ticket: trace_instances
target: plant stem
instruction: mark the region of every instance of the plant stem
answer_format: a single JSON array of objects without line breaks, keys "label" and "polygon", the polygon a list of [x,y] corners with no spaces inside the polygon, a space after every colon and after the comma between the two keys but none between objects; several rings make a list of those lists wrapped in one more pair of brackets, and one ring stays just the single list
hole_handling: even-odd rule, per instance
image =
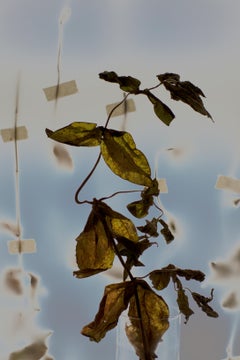
[{"label": "plant stem", "polygon": [[144,349],[144,359],[140,359],[143,360],[152,360],[151,354],[149,350],[148,341],[145,334],[143,322],[142,317],[140,301],[139,299],[137,287],[136,278],[134,278],[130,270],[126,265],[118,249],[114,239],[115,238],[111,237],[114,250],[119,260],[126,272],[127,272],[130,279],[134,284],[134,294],[136,305],[137,312],[140,326],[140,330]]},{"label": "plant stem", "polygon": [[96,161],[92,169],[85,179],[81,184],[77,190],[75,194],[75,202],[78,204],[88,203],[90,202],[86,200],[84,201],[79,201],[78,196],[80,192],[86,184],[92,175],[96,168],[101,158],[101,150]]}]

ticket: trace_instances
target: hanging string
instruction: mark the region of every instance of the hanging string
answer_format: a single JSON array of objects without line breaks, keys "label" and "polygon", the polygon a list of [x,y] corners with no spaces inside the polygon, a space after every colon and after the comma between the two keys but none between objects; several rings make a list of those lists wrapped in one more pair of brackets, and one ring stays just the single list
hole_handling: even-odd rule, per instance
[{"label": "hanging string", "polygon": [[19,104],[20,82],[20,75],[19,73],[17,78],[16,93],[15,107],[14,128],[14,140],[15,162],[15,180],[16,212],[16,220],[18,232],[17,230],[18,251],[18,254],[19,264],[21,268],[23,268],[22,259],[21,238],[21,226],[20,203],[19,182],[19,165],[18,144],[18,129],[17,125],[18,125],[19,108]]}]

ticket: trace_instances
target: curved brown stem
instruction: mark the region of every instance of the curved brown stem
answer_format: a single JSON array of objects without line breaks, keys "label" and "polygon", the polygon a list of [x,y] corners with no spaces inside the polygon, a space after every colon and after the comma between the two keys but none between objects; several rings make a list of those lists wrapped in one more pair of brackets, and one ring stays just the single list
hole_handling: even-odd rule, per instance
[{"label": "curved brown stem", "polygon": [[77,204],[92,203],[86,200],[81,202],[78,198],[79,194],[88,181],[91,177],[95,170],[101,158],[101,150],[96,161],[92,169],[85,179],[81,184],[77,190],[75,194],[75,201]]}]

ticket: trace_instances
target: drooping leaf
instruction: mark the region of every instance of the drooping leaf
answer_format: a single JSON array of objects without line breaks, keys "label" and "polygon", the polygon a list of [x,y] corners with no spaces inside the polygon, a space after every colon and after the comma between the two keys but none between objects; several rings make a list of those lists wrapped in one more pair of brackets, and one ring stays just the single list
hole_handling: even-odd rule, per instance
[{"label": "drooping leaf", "polygon": [[[129,272],[133,266],[144,266],[144,264],[143,263],[139,261],[139,258],[145,250],[155,244],[154,242],[151,242],[146,238],[140,240],[136,243],[134,243],[125,238],[121,237],[117,237],[118,245],[118,249],[121,256],[125,256],[127,259],[125,263],[125,267],[123,275],[123,278],[125,281],[129,274]],[[125,271],[127,267],[128,271]]]},{"label": "drooping leaf", "polygon": [[177,292],[178,292],[177,301],[179,308],[180,312],[185,316],[185,322],[186,324],[188,320],[191,315],[194,314],[193,310],[190,308],[188,298],[186,294],[184,289],[182,288],[183,287],[179,288]]},{"label": "drooping leaf", "polygon": [[132,282],[123,282],[116,284],[112,284],[105,287],[104,295],[100,303],[98,312],[95,317],[94,321],[83,327],[81,333],[97,343],[105,336],[108,331],[112,329],[117,325],[118,319],[121,314],[127,307],[134,290]]},{"label": "drooping leaf", "polygon": [[94,202],[93,209],[95,213],[100,219],[105,221],[105,228],[107,225],[107,227],[111,234],[114,238],[120,237],[124,237],[129,240],[133,242],[137,242],[138,241],[138,237],[136,228],[132,221],[128,218],[112,209],[102,201],[95,200]]},{"label": "drooping leaf", "polygon": [[169,327],[169,310],[167,305],[163,298],[152,291],[152,290],[145,281],[142,280],[137,282],[136,290],[138,297],[141,315],[141,320],[139,319],[138,306],[134,296],[131,297],[128,315],[130,322],[130,324],[126,326],[126,333],[129,340],[135,349],[135,351],[139,359],[145,359],[152,360],[156,358],[155,351],[159,342],[162,340],[162,337]]},{"label": "drooping leaf", "polygon": [[151,170],[148,162],[146,157],[141,151],[137,149],[134,141],[132,137],[129,133],[122,131],[118,131],[105,129],[103,137],[103,141],[101,143],[101,152],[104,159],[106,163],[113,172],[117,175],[124,179],[137,184],[146,186],[151,187],[152,183],[151,174]]},{"label": "drooping leaf", "polygon": [[55,131],[52,131],[46,128],[46,133],[48,137],[58,142],[67,144],[75,146],[87,146],[87,147],[100,145],[101,141],[102,131],[102,127],[97,127],[95,123],[81,122],[74,122],[69,125],[65,127],[59,129]]},{"label": "drooping leaf", "polygon": [[213,288],[211,291],[211,295],[210,297],[206,297],[202,295],[195,292],[191,292],[193,298],[197,304],[202,310],[204,312],[210,317],[212,317],[216,318],[220,315],[207,304],[213,300]]},{"label": "drooping leaf", "polygon": [[159,219],[159,221],[163,227],[160,232],[161,232],[161,233],[164,237],[165,240],[167,244],[171,243],[174,239],[174,236],[170,230],[168,225],[163,219]]},{"label": "drooping leaf", "polygon": [[167,287],[170,281],[171,276],[170,272],[161,270],[155,270],[150,273],[149,277],[152,282],[153,286],[156,290],[161,290]]},{"label": "drooping leaf", "polygon": [[100,79],[102,79],[109,82],[118,83],[120,87],[123,91],[135,94],[139,92],[139,87],[141,83],[139,80],[131,76],[118,76],[115,72],[111,71],[110,72],[106,71],[103,72],[99,74]]},{"label": "drooping leaf", "polygon": [[159,194],[158,183],[156,179],[154,179],[153,178],[151,187],[144,188],[144,189],[141,193],[141,200],[139,200],[132,202],[127,205],[127,209],[129,210],[132,215],[138,218],[142,218],[148,215],[149,208],[153,205],[153,196],[158,196]]},{"label": "drooping leaf", "polygon": [[172,121],[175,117],[175,116],[169,107],[165,104],[148,90],[144,90],[144,92],[147,96],[150,101],[153,105],[154,107],[154,111],[156,115],[165,125],[169,126]]},{"label": "drooping leaf", "polygon": [[131,214],[137,218],[142,218],[148,215],[149,208],[152,204],[154,202],[150,203],[147,203],[143,200],[140,200],[132,202],[127,205],[127,208]]},{"label": "drooping leaf", "polygon": [[188,81],[181,82],[179,74],[168,73],[157,75],[158,79],[163,83],[165,87],[171,94],[171,98],[177,101],[182,101],[190,106],[196,111],[202,114],[208,116],[211,120],[212,118],[210,114],[205,108],[201,96],[205,98],[205,96],[201,89],[196,86]]},{"label": "drooping leaf", "polygon": [[93,209],[90,214],[85,227],[83,231],[77,238],[76,253],[76,260],[80,271],[74,272],[74,275],[81,278],[93,275],[99,272],[104,271],[112,267],[113,262],[114,258],[114,251],[112,245],[111,240],[105,230],[104,225],[101,220],[98,216]]}]

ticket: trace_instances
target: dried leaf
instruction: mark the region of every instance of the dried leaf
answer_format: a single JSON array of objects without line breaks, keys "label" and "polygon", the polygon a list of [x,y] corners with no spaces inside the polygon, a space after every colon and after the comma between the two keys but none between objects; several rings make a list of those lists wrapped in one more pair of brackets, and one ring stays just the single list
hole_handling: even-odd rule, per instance
[{"label": "dried leaf", "polygon": [[170,277],[170,272],[161,270],[155,270],[150,273],[149,277],[152,282],[153,286],[156,290],[161,290],[167,287],[170,281],[171,275]]},{"label": "dried leaf", "polygon": [[177,301],[179,308],[180,312],[185,316],[185,322],[186,324],[188,320],[191,315],[194,314],[193,310],[190,308],[188,298],[184,291],[182,287],[181,286],[178,290],[178,294]]},{"label": "dried leaf", "polygon": [[60,129],[53,131],[46,129],[46,133],[48,137],[58,142],[67,144],[75,146],[87,146],[87,147],[100,145],[101,141],[102,133],[102,127],[96,127],[96,123],[80,122],[74,122],[69,125]]},{"label": "dried leaf", "polygon": [[146,234],[147,234],[152,237],[158,237],[159,235],[158,230],[157,232],[157,227],[159,220],[159,219],[154,218],[150,221],[146,220],[146,224],[145,226],[141,226],[137,227],[138,230]]},{"label": "dried leaf", "polygon": [[203,311],[210,317],[214,317],[214,318],[218,317],[218,313],[211,308],[211,307],[207,304],[213,300],[213,290],[212,288],[210,297],[206,297],[202,295],[195,292],[193,292],[191,293],[193,298],[197,304],[202,310]]},{"label": "dried leaf", "polygon": [[200,282],[204,281],[205,277],[205,274],[199,270],[184,269],[180,269],[178,267],[176,272],[178,276],[185,277],[186,280],[195,280]]},{"label": "dried leaf", "polygon": [[100,79],[102,79],[106,81],[114,83],[118,83],[120,87],[123,91],[135,94],[139,92],[139,87],[141,83],[139,80],[131,76],[118,76],[115,72],[111,71],[110,72],[106,71],[103,71],[105,72],[99,74]]},{"label": "dried leaf", "polygon": [[169,327],[169,310],[167,305],[163,298],[151,290],[146,282],[141,280],[137,282],[136,291],[137,291],[141,315],[141,322],[139,318],[138,307],[134,296],[131,297],[128,315],[131,324],[126,326],[126,333],[129,340],[134,347],[137,355],[141,359],[145,359],[152,360],[156,358],[155,351],[159,342],[162,341],[162,337]]},{"label": "dried leaf", "polygon": [[133,242],[137,242],[138,241],[138,237],[136,228],[132,221],[123,215],[113,210],[107,205],[101,201],[95,200],[94,205],[94,212],[103,220],[101,221],[106,220],[106,222],[105,226],[107,225],[108,229],[113,237],[115,238],[120,237],[124,237],[129,240]]},{"label": "dried leaf", "polygon": [[100,303],[98,312],[95,317],[94,321],[83,327],[81,333],[97,343],[106,335],[106,333],[117,325],[118,319],[121,314],[127,307],[130,299],[133,294],[134,288],[133,290],[132,282],[123,282],[116,284],[112,284],[105,287],[104,295]]},{"label": "dried leaf", "polygon": [[141,200],[135,201],[127,205],[127,209],[129,210],[132,215],[138,218],[142,218],[148,215],[149,208],[153,205],[153,196],[158,196],[159,194],[158,183],[156,179],[154,179],[153,178],[151,187],[148,187],[144,189],[141,193]]},{"label": "dried leaf", "polygon": [[174,237],[171,231],[170,230],[168,225],[164,220],[160,219],[159,220],[159,221],[163,227],[160,232],[161,232],[161,233],[164,237],[165,240],[167,244],[171,243],[174,239]]},{"label": "dried leaf", "polygon": [[175,117],[175,116],[169,107],[165,104],[148,90],[144,90],[145,95],[146,94],[148,98],[154,106],[154,111],[157,116],[165,125],[169,126],[172,121]]},{"label": "dried leaf", "polygon": [[211,115],[209,113],[205,108],[201,96],[205,97],[201,89],[196,86],[188,81],[181,82],[179,74],[168,73],[164,73],[166,74],[157,75],[158,79],[163,83],[165,87],[171,94],[171,98],[177,101],[182,101],[190,106],[196,111],[202,114],[207,116],[212,119]]},{"label": "dried leaf", "polygon": [[101,149],[102,155],[106,163],[114,173],[124,179],[137,184],[152,187],[151,170],[149,164],[146,157],[141,151],[137,149],[131,134],[121,131],[110,130],[106,129],[103,136],[103,140],[101,144]]},{"label": "dried leaf", "polygon": [[113,262],[114,258],[114,252],[112,247],[111,240],[106,233],[103,223],[95,213],[93,209],[89,216],[87,223],[82,233],[77,237],[76,254],[76,260],[80,271],[73,272],[75,273],[73,274],[80,278],[90,276],[102,271],[104,271],[112,267]]}]

